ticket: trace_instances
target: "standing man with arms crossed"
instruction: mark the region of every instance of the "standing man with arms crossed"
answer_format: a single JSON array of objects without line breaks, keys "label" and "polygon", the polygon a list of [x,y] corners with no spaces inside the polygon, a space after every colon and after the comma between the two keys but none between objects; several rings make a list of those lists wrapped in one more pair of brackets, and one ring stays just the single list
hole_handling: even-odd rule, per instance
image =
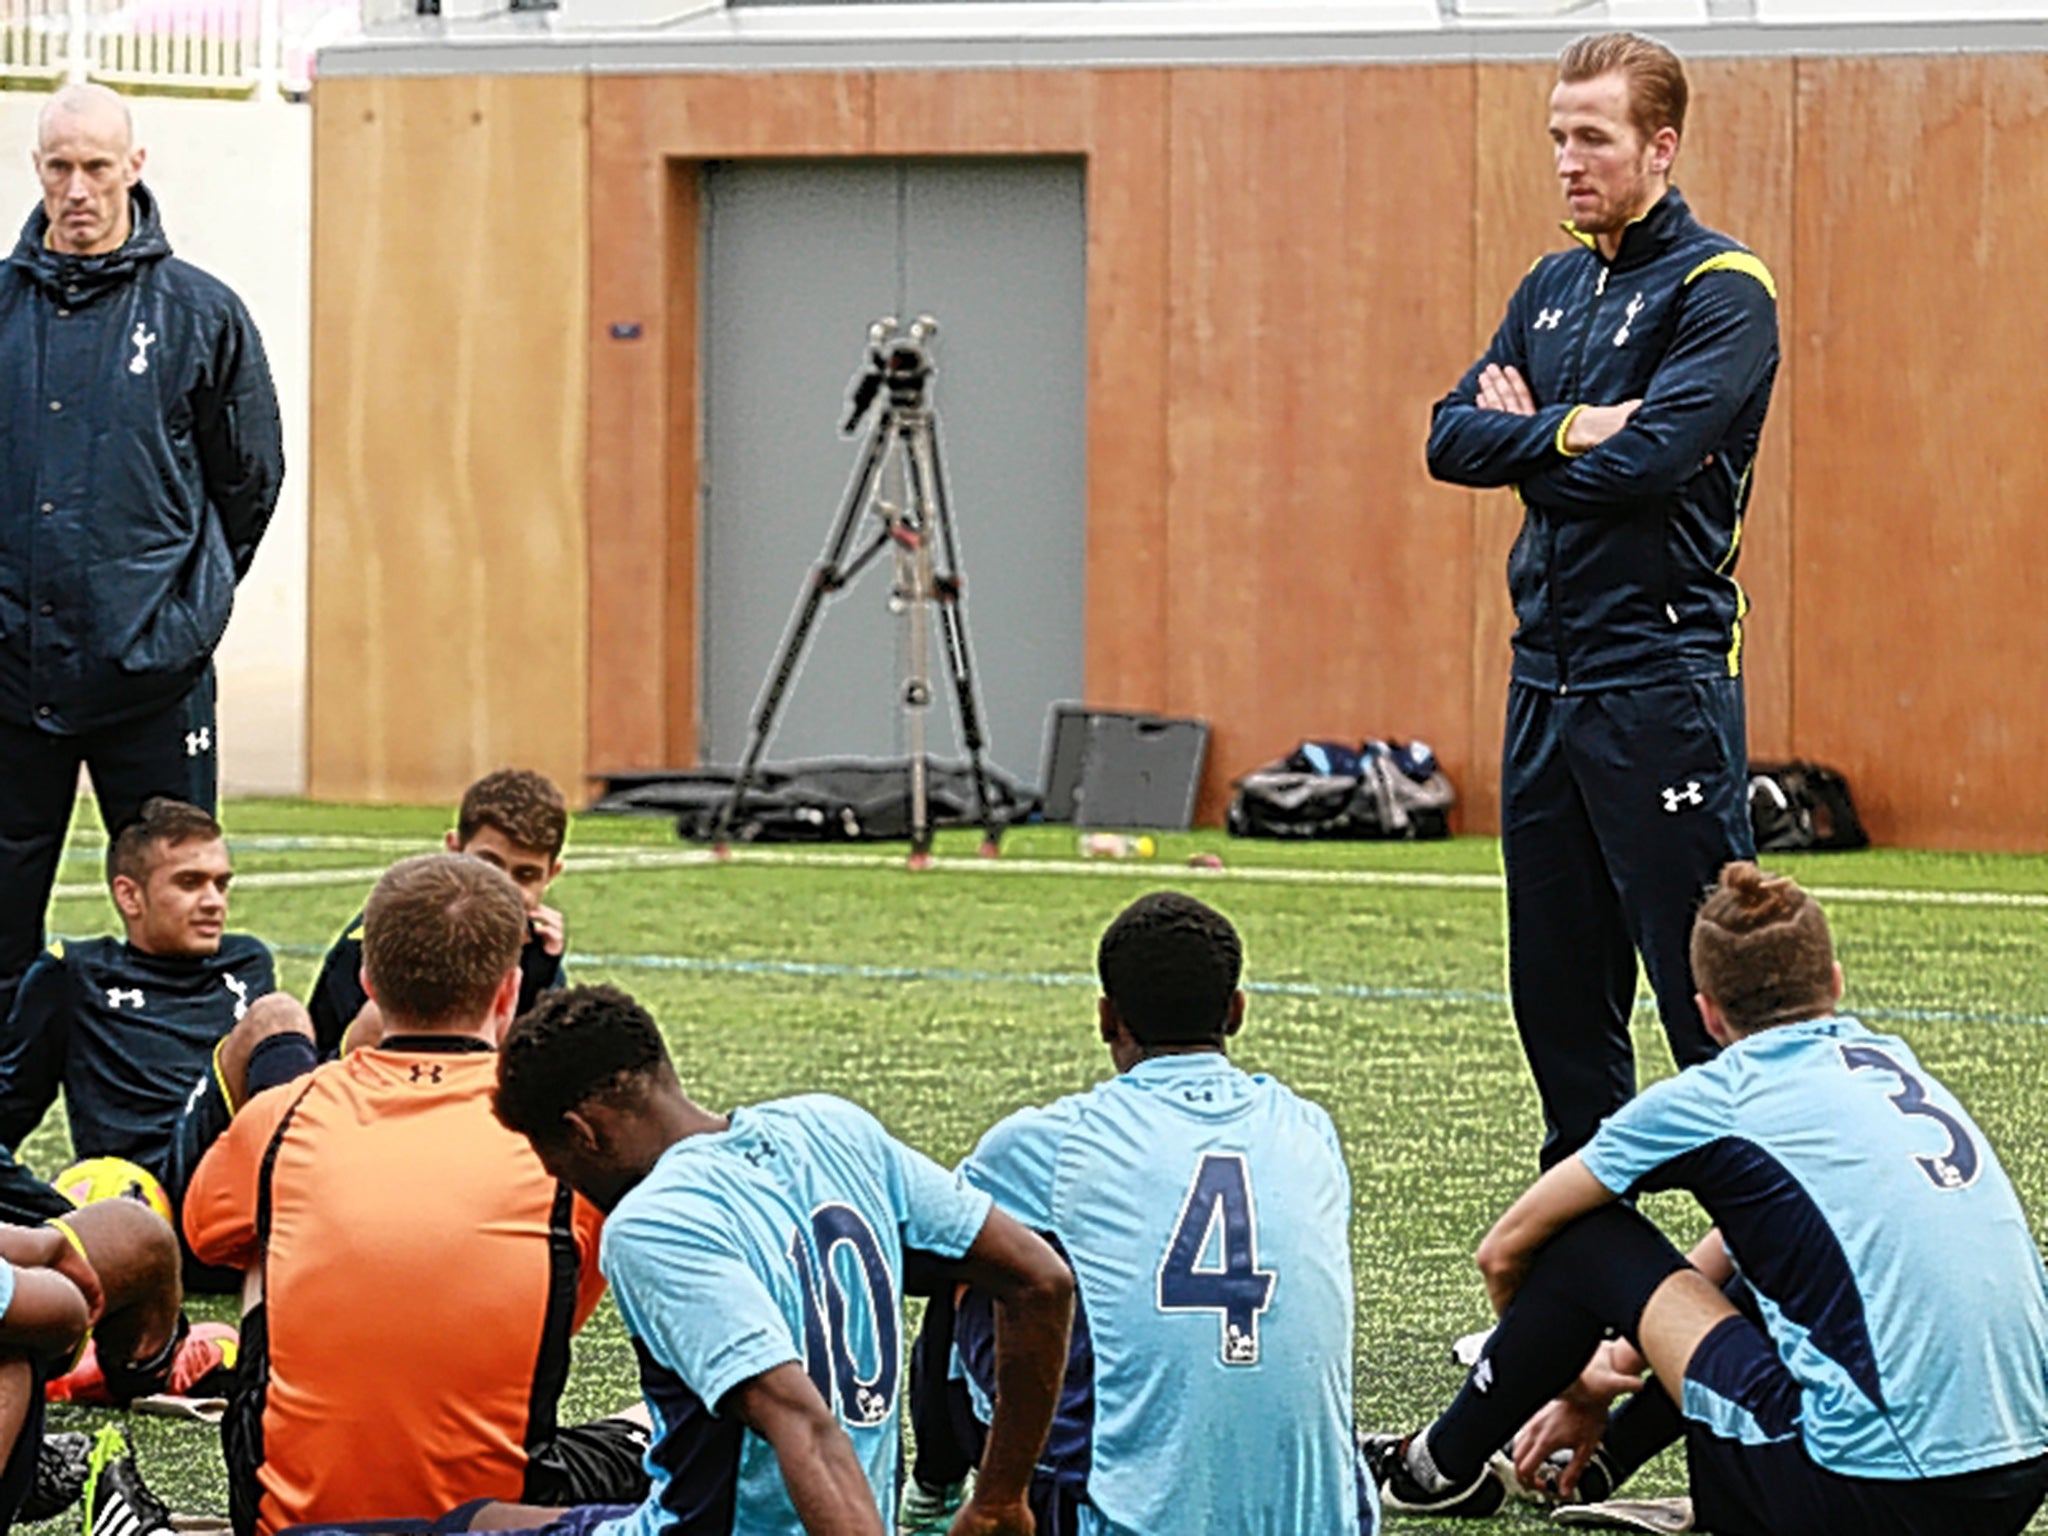
[{"label": "standing man with arms crossed", "polygon": [[1471,487],[1513,487],[1526,510],[1507,570],[1517,618],[1501,780],[1512,1007],[1545,1111],[1544,1167],[1566,1158],[1635,1092],[1630,1025],[1639,952],[1680,1067],[1712,1058],[1685,952],[1694,910],[1723,863],[1752,855],[1741,664],[1744,597],[1732,574],[1779,354],[1773,278],[1758,257],[1696,221],[1670,180],[1689,95],[1681,61],[1650,39],[1619,33],[1582,38],[1563,51],[1549,125],[1576,246],[1539,259],[1517,290],[1486,353],[1434,409],[1428,461],[1436,478]]},{"label": "standing man with arms crossed", "polygon": [[275,505],[283,472],[278,408],[259,336],[242,302],[218,280],[172,257],[155,199],[140,180],[144,159],[122,97],[100,85],[63,87],[42,110],[34,161],[44,194],[0,274],[0,1017],[42,944],[42,923],[83,763],[90,768],[103,823],[115,835],[150,795],[164,794],[213,811],[217,793],[213,653]]}]

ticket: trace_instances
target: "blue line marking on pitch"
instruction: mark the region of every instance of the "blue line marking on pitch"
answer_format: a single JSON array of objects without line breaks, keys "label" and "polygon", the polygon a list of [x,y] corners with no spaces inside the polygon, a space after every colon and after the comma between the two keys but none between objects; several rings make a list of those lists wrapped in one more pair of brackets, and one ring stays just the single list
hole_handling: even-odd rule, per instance
[{"label": "blue line marking on pitch", "polygon": [[[610,955],[569,953],[564,965],[595,970],[639,970],[772,978],[1015,985],[1053,988],[1096,989],[1100,981],[1088,973],[990,971],[966,968],[658,955]],[[1251,981],[1244,985],[1249,993],[1318,1000],[1335,999],[1381,1003],[1402,1002],[1506,1008],[1511,1003],[1507,993],[1464,989],[1371,986],[1361,984]],[[1850,1009],[1851,1015],[1865,1022],[1885,1022],[2048,1026],[2048,1014],[2021,1014],[1916,1006],[1893,1007],[1871,1006]],[[325,946],[272,945],[273,953],[295,958],[322,958]],[[1636,1012],[1654,1012],[1654,998],[1637,997]]]}]

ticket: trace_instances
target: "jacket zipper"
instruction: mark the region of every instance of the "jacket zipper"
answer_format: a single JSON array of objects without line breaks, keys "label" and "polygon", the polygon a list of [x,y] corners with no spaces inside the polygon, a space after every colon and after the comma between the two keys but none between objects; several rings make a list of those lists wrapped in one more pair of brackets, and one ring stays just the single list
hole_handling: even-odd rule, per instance
[{"label": "jacket zipper", "polygon": [[[1569,661],[1561,630],[1558,586],[1555,519],[1547,520],[1546,537],[1547,551],[1546,567],[1550,591],[1550,625],[1557,664],[1557,694],[1562,695],[1569,693]],[[1598,300],[1603,297],[1612,267],[1602,258],[1594,292],[1595,303],[1583,329],[1573,380],[1575,392],[1582,392],[1587,356],[1598,319]]]}]

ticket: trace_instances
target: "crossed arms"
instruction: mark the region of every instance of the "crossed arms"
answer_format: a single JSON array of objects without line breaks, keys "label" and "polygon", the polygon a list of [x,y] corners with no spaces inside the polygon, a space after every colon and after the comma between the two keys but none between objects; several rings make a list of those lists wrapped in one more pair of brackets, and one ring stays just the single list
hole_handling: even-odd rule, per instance
[{"label": "crossed arms", "polygon": [[1691,284],[1673,340],[1641,398],[1607,403],[1542,401],[1530,381],[1526,351],[1528,282],[1518,290],[1487,352],[1434,409],[1427,457],[1434,477],[1478,489],[1515,485],[1526,501],[1564,519],[1624,516],[1648,499],[1674,492],[1707,464],[1748,400],[1774,367],[1776,344],[1775,300],[1754,276],[1732,270],[1707,273]]}]

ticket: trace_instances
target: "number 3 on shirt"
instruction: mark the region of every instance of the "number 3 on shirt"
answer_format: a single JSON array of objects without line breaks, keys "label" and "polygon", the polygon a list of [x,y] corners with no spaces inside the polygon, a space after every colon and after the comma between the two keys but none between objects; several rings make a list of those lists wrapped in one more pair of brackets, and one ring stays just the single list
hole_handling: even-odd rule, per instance
[{"label": "number 3 on shirt", "polygon": [[[852,1427],[881,1425],[895,1412],[899,1365],[899,1304],[888,1263],[868,1223],[857,1210],[842,1204],[827,1204],[812,1214],[812,1232],[824,1283],[820,1287],[800,1231],[792,1235],[790,1256],[796,1268],[802,1298],[805,1368],[819,1394]],[[858,1273],[856,1286],[847,1286],[844,1266],[836,1261],[836,1249],[848,1249]],[[856,1357],[855,1328],[872,1344],[872,1373]],[[865,1320],[851,1318],[849,1288],[862,1299]]]},{"label": "number 3 on shirt", "polygon": [[1889,1098],[1901,1115],[1930,1119],[1944,1130],[1950,1139],[1950,1147],[1939,1155],[1914,1157],[1915,1163],[1936,1187],[1949,1190],[1966,1188],[1975,1181],[1980,1169],[1980,1155],[1966,1127],[1954,1116],[1927,1100],[1924,1083],[1884,1050],[1866,1044],[1846,1044],[1840,1047],[1845,1065],[1853,1072],[1871,1068],[1894,1076],[1902,1086]]},{"label": "number 3 on shirt", "polygon": [[1157,1276],[1157,1305],[1161,1311],[1213,1311],[1219,1314],[1221,1362],[1227,1366],[1255,1366],[1259,1359],[1258,1319],[1269,1304],[1276,1275],[1258,1268],[1256,1212],[1248,1168],[1240,1154],[1204,1154],[1193,1177]]}]

